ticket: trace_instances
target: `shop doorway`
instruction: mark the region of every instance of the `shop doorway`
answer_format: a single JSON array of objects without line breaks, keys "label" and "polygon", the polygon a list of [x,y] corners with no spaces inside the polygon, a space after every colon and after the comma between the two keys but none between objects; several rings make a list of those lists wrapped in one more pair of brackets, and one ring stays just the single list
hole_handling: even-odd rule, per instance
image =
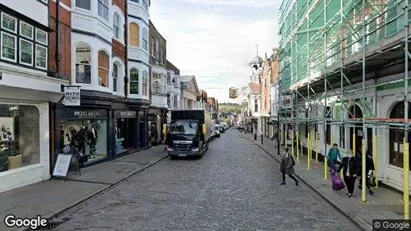
[{"label": "shop doorway", "polygon": [[[354,126],[354,127],[350,127],[350,148],[354,153],[358,150],[361,150],[362,144],[362,140],[364,135],[361,122],[357,122],[359,123],[352,123],[352,126]],[[352,106],[351,106],[349,112],[350,110],[349,116],[348,114],[349,119],[358,119],[363,117],[363,112],[361,108],[356,104]],[[355,140],[355,146],[357,150],[353,150],[353,146],[354,142],[353,138],[353,134],[355,134],[356,135]]]},{"label": "shop doorway", "polygon": [[146,129],[144,121],[140,121],[139,124],[139,135],[138,133],[139,147],[140,149],[144,149],[145,147],[145,143]]},{"label": "shop doorway", "polygon": [[116,121],[115,133],[116,135],[116,142],[115,146],[116,154],[121,154],[135,150],[137,145],[137,120],[133,118],[118,118]]},{"label": "shop doorway", "polygon": [[[389,164],[398,167],[402,168],[403,166],[403,143],[405,135],[404,129],[400,129],[397,125],[397,127],[391,126],[389,132]],[[397,119],[401,121],[404,117],[405,108],[404,107],[404,101],[401,101],[396,104],[393,108],[390,114],[390,118],[393,119]],[[409,102],[408,107],[408,118],[410,118],[411,110],[411,105]],[[411,134],[409,131],[408,136],[408,142],[410,142],[411,140]]]}]

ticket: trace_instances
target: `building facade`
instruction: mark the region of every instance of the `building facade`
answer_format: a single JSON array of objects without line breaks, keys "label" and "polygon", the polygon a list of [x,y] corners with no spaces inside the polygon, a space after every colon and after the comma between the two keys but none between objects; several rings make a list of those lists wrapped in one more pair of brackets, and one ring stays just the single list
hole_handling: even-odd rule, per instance
[{"label": "building facade", "polygon": [[[326,1],[321,0],[314,3],[284,0],[281,7],[280,30],[280,84],[281,102],[287,96],[293,103],[291,107],[287,106],[289,112],[283,111],[279,120],[298,133],[303,146],[304,153],[319,153],[324,156],[333,143],[338,144],[343,155],[351,152],[355,155],[363,148],[373,152],[378,169],[377,176],[382,183],[403,191],[404,142],[411,142],[410,133],[407,139],[404,127],[409,126],[406,121],[405,105],[409,107],[409,88],[404,84],[409,75],[409,51],[404,50],[404,46],[409,42],[409,2],[389,0],[376,7],[372,4],[365,3],[364,9],[356,9],[357,2],[340,1],[336,4],[330,4]],[[322,20],[308,20],[311,16]],[[319,32],[314,28],[328,28]],[[317,139],[320,147],[315,147]],[[324,43],[316,41],[328,41]]]},{"label": "building facade", "polygon": [[249,64],[251,69],[251,73],[248,86],[249,90],[247,97],[248,102],[248,114],[246,120],[247,127],[250,132],[256,132],[258,135],[263,133],[262,132],[261,107],[261,95],[260,76],[262,72],[263,59],[257,55]]},{"label": "building facade", "polygon": [[52,127],[49,122],[51,118],[51,105],[62,99],[61,85],[69,84],[68,78],[71,74],[70,63],[60,59],[63,57],[70,57],[70,47],[66,47],[70,40],[70,36],[66,33],[70,30],[70,10],[71,4],[69,0],[62,0],[59,7],[52,1],[28,1],[23,4],[19,1],[1,1],[0,6],[0,14],[1,18],[0,29],[1,42],[0,49],[0,125],[1,132],[0,139],[0,192],[6,191],[45,180],[50,179],[50,141],[49,137]]},{"label": "building facade", "polygon": [[169,109],[179,109],[180,107],[181,91],[180,70],[176,67],[169,61],[167,59],[167,65],[166,63],[167,71],[167,93],[168,97],[167,100],[167,104]]},{"label": "building facade", "polygon": [[271,77],[272,67],[270,58],[268,57],[266,52],[265,56],[261,74],[260,75],[260,85],[261,107],[261,132],[264,136],[269,137],[270,129],[269,130],[270,113],[270,109],[271,105],[270,104]]},{"label": "building facade", "polygon": [[199,108],[199,101],[198,101],[201,94],[199,88],[198,88],[195,76],[189,75],[191,76],[186,75],[188,76],[181,76],[181,109],[195,109]]},{"label": "building facade", "polygon": [[273,53],[270,58],[271,66],[270,93],[271,91],[270,98],[271,107],[270,109],[271,113],[270,114],[270,119],[271,123],[269,127],[270,128],[270,132],[269,137],[273,137],[275,131],[278,131],[278,108],[279,100],[278,102],[279,96],[279,63],[278,48],[274,48]]},{"label": "building facade", "polygon": [[65,92],[76,90],[80,93],[79,102],[68,104],[65,98],[55,106],[55,112],[54,151],[53,158],[55,161],[57,153],[66,145],[70,145],[76,148],[82,155],[79,159],[80,165],[87,166],[116,158],[147,147],[147,111],[150,104],[148,75],[150,67],[148,60],[148,19],[149,15],[147,1],[106,0],[98,1],[73,0],[71,8],[72,15],[71,22],[71,69],[70,84],[64,87]]},{"label": "building facade", "polygon": [[202,109],[206,109],[204,110],[209,111],[209,107],[207,99],[208,98],[207,96],[207,92],[205,90],[201,89],[200,90],[200,95],[198,99],[197,98],[198,104],[198,108]]},{"label": "building facade", "polygon": [[151,103],[149,112],[149,116],[152,118],[149,122],[149,129],[151,144],[155,145],[163,140],[162,125],[166,122],[167,118],[167,111],[168,107],[167,100],[169,95],[167,91],[167,83],[166,52],[166,40],[155,27],[153,23],[150,20],[150,53],[151,75]]}]

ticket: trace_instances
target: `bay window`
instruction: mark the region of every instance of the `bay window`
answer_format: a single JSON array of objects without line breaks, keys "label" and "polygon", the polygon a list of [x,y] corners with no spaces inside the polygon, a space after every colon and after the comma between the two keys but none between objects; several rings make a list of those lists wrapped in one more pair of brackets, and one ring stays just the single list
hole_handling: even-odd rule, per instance
[{"label": "bay window", "polygon": [[113,80],[113,92],[117,92],[118,80],[118,66],[115,62],[113,65],[113,70],[112,74]]},{"label": "bay window", "polygon": [[33,65],[33,43],[23,39],[20,39],[20,63],[25,64],[30,66]]}]

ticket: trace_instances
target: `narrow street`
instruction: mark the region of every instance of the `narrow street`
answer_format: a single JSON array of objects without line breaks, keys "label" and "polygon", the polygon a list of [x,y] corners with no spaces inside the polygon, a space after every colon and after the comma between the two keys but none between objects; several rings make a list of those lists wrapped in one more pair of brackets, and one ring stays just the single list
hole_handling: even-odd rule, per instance
[{"label": "narrow street", "polygon": [[288,177],[286,186],[280,186],[281,178],[279,170],[279,164],[250,141],[239,137],[239,133],[231,129],[212,142],[211,147],[201,160],[172,160],[168,158],[129,179],[112,189],[61,215],[55,221],[65,221],[54,230],[214,230],[359,230],[348,219],[343,216],[302,183],[298,187]]}]

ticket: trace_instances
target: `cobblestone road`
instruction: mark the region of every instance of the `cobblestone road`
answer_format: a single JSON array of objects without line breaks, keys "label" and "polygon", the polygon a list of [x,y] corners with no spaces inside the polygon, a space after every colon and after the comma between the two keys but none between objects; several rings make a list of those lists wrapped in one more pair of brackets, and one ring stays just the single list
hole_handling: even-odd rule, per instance
[{"label": "cobblestone road", "polygon": [[202,230],[347,230],[352,231],[359,230],[351,222],[340,214],[306,186],[301,183],[298,187],[289,180],[287,186],[280,186],[279,164],[250,141],[239,137],[239,133],[230,129],[218,139],[212,142],[211,147],[201,160],[173,160],[167,159],[152,167],[134,176],[123,183],[63,215],[58,220],[64,219],[68,220],[55,229],[60,231],[71,230],[177,230],[181,231]]}]

